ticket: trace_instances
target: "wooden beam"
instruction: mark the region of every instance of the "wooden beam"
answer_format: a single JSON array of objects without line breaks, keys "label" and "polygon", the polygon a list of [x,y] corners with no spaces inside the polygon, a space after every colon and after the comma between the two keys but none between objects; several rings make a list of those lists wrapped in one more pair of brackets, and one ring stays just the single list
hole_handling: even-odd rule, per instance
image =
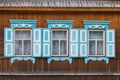
[{"label": "wooden beam", "polygon": [[116,12],[120,11],[120,8],[47,8],[43,7],[39,8],[35,7],[0,7],[0,12],[3,11],[25,11],[25,12],[29,11],[33,12],[34,11],[44,11],[42,12],[47,11],[57,11],[55,12],[59,11],[57,12],[62,11],[67,11],[71,12],[75,11],[79,12],[80,11],[94,11],[92,12],[100,11],[101,12],[106,11],[104,12],[109,11],[113,11],[111,12],[116,11],[118,11]]},{"label": "wooden beam", "polygon": [[13,72],[15,73],[11,72],[7,73],[9,72],[3,73],[5,72],[1,73],[0,74],[0,75],[4,75],[5,76],[9,75],[10,76],[15,76],[13,75],[18,76],[36,76],[34,75],[41,76],[120,76],[120,73],[115,72],[117,73],[113,72],[114,73],[110,72],[111,73],[105,72],[94,73],[90,73],[88,72],[89,73],[85,73],[83,72],[84,73],[74,72],[46,72],[32,73],[23,73],[21,72],[17,73]]}]

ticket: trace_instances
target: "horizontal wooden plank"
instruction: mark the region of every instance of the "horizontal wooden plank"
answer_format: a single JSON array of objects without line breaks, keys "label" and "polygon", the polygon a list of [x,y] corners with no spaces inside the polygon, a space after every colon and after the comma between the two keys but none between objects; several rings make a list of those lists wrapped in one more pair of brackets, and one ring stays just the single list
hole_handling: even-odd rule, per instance
[{"label": "horizontal wooden plank", "polygon": [[32,7],[0,7],[0,11],[33,11],[31,12],[38,11],[71,11],[69,12],[78,11],[113,11],[111,12],[116,11],[118,11],[116,12],[120,11],[120,8],[48,8],[42,7],[44,8]]},{"label": "horizontal wooden plank", "polygon": [[104,75],[109,76],[120,76],[120,73],[114,73],[116,72],[111,73],[113,72],[108,73],[108,72],[94,73],[85,73],[71,72],[48,72],[34,73],[17,73],[13,72],[15,73],[10,72],[8,73],[0,73],[0,75],[8,76],[6,75],[13,76],[36,76],[34,75],[43,76],[106,76]]}]

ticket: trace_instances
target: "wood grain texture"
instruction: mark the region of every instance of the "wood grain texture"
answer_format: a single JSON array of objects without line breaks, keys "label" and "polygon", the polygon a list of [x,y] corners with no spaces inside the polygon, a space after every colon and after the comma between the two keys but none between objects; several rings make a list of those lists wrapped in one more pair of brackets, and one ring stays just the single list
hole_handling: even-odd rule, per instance
[{"label": "wood grain texture", "polygon": [[0,79],[3,80],[119,80],[120,78],[120,76],[0,76]]}]

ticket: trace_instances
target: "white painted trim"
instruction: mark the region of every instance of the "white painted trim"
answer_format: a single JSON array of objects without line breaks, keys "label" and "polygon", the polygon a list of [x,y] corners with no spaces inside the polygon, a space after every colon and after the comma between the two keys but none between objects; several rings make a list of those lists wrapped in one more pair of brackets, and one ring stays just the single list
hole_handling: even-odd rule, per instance
[{"label": "white painted trim", "polygon": [[[78,55],[78,44],[74,44],[74,43],[70,45],[70,49],[71,47],[70,52],[70,56],[75,57],[79,56]],[[73,50],[77,52],[76,53],[74,56],[72,53],[72,46],[75,45],[76,46],[76,50]]]},{"label": "white painted trim", "polygon": [[[51,50],[51,54],[52,56],[68,56],[68,29],[52,29],[52,33],[53,33],[53,31],[66,31],[66,35],[67,36],[66,39],[53,39],[53,37],[52,38],[51,44],[52,44],[52,42],[53,40],[57,40],[59,42],[59,52],[58,55],[54,55],[52,54],[52,50]],[[64,55],[60,55],[60,42],[61,40],[65,40],[66,41],[66,46],[67,48],[66,49],[67,54]],[[53,46],[51,45],[51,47]],[[53,36],[53,35],[52,35]]]},{"label": "white painted trim", "polygon": [[[114,44],[107,44],[107,56],[112,57],[114,57],[115,52],[115,48],[114,50],[115,47]],[[109,50],[109,46],[112,46],[112,55],[110,55]]]},{"label": "white painted trim", "polygon": [[[14,56],[32,56],[32,29],[14,29],[14,52]],[[28,39],[18,39],[16,40],[21,40],[22,42],[22,55],[16,55],[15,52],[15,43],[16,39],[15,38],[15,34],[16,32],[15,31],[30,31],[30,38],[31,48],[30,46],[31,50],[31,51],[29,55],[24,55],[24,45],[23,41],[26,40]]]},{"label": "white painted trim", "polygon": [[[34,42],[40,42],[41,40],[40,41],[41,37],[41,30],[35,29],[33,30],[34,36],[33,38]],[[40,37],[38,39],[40,40],[36,40],[36,36],[34,35],[36,35],[36,31],[38,31],[38,33],[39,33],[37,37]]]},{"label": "white painted trim", "polygon": [[[12,53],[13,43],[6,43],[6,51],[5,49],[6,53],[5,51],[5,56],[11,56],[12,56],[13,51]],[[7,51],[8,49],[7,45],[8,46],[9,44],[11,46],[11,50],[10,55],[8,55]]]},{"label": "white painted trim", "polygon": [[[13,36],[13,34],[12,29],[6,29],[6,42],[12,42]],[[8,31],[11,31],[11,39],[9,40],[7,39],[8,37],[7,33],[8,35]]]},{"label": "white painted trim", "polygon": [[[70,31],[70,41],[73,42],[78,42],[78,30],[71,30]],[[76,33],[76,35],[73,35],[76,36],[76,39],[74,40],[72,40],[72,36],[73,37],[72,35],[73,31],[77,32]]]},{"label": "white painted trim", "polygon": [[[45,57],[50,56],[50,44],[44,43],[43,46],[43,56],[47,56]],[[48,46],[48,54],[45,54],[45,46]]]},{"label": "white painted trim", "polygon": [[[33,52],[33,56],[40,56],[41,48],[40,44],[36,43],[33,45],[33,50],[34,48]],[[39,50],[37,55],[36,52],[35,46],[38,46]]]},{"label": "white painted trim", "polygon": [[[114,39],[115,34],[113,30],[107,30],[107,42],[115,42],[115,37]],[[112,38],[113,36],[112,41],[109,41],[109,33],[112,32]]]},{"label": "white painted trim", "polygon": [[[80,56],[87,56],[87,44],[81,44],[80,45]],[[82,46],[84,45],[86,50],[85,49],[85,53],[81,53],[84,52],[82,50]]]},{"label": "white painted trim", "polygon": [[[80,42],[88,42],[87,41],[87,30],[80,30]],[[83,34],[82,36],[82,33],[85,32],[85,37],[84,35],[85,39],[84,41],[82,39]]]},{"label": "white painted trim", "polygon": [[[88,30],[88,56],[93,56],[91,57],[98,56],[105,56],[105,49],[106,51],[105,46],[105,39],[106,35],[105,37],[105,31],[103,30]],[[95,32],[100,31],[104,32],[103,33],[103,39],[89,39],[89,32],[92,31],[97,31]],[[90,55],[89,52],[89,42],[91,41],[95,41],[95,55]],[[99,41],[103,41],[103,55],[98,55],[97,52],[97,42]]]},{"label": "white painted trim", "polygon": [[[43,42],[50,42],[50,30],[43,30]],[[48,39],[49,40],[45,40],[45,32],[48,32],[48,37],[47,35]]]}]

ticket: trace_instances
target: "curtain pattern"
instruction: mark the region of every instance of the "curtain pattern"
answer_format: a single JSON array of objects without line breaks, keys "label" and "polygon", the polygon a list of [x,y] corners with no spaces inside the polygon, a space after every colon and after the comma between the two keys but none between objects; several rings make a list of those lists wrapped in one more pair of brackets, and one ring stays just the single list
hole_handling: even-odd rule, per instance
[{"label": "curtain pattern", "polygon": [[[52,38],[53,39],[52,44],[52,54],[55,55],[59,55],[57,54],[64,55],[66,54],[66,45],[67,41],[66,43],[67,38],[66,31],[53,31]],[[60,53],[59,54],[59,50],[60,48]],[[54,41],[54,39],[55,39],[55,40]],[[60,44],[60,47],[59,46]]]},{"label": "curtain pattern", "polygon": [[52,42],[52,52],[53,50],[52,54],[54,55],[58,55],[59,53],[59,41],[55,40]]},{"label": "curtain pattern", "polygon": [[[30,46],[31,47],[30,35],[30,31],[15,31],[15,54],[18,55],[30,55],[31,50]],[[24,52],[23,50],[24,48]]]},{"label": "curtain pattern", "polygon": [[66,53],[66,41],[63,41],[63,39],[60,43],[60,53],[61,55],[65,55]]}]

